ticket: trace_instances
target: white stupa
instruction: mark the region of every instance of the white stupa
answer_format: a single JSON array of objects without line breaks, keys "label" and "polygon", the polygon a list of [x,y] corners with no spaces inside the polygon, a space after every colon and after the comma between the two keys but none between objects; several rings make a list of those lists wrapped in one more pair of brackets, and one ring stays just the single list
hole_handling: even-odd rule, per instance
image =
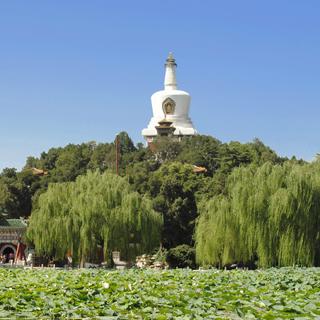
[{"label": "white stupa", "polygon": [[173,133],[174,136],[189,136],[197,134],[197,132],[193,126],[192,122],[189,116],[189,108],[191,97],[186,91],[177,90],[176,73],[176,69],[177,65],[171,52],[166,60],[165,69],[164,89],[153,94],[151,97],[153,116],[150,121],[148,127],[142,130],[142,134],[148,142],[151,142],[158,133],[156,127],[158,127],[160,122],[164,119],[172,123],[172,125],[175,129]]}]

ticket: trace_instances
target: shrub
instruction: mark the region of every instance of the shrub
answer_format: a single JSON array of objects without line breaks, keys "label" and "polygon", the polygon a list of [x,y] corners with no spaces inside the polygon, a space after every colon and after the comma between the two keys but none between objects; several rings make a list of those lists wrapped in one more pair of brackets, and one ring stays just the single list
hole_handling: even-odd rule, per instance
[{"label": "shrub", "polygon": [[196,267],[195,258],[195,249],[189,245],[183,244],[169,250],[167,256],[167,261],[171,269],[172,268],[186,268],[188,267],[193,269]]}]

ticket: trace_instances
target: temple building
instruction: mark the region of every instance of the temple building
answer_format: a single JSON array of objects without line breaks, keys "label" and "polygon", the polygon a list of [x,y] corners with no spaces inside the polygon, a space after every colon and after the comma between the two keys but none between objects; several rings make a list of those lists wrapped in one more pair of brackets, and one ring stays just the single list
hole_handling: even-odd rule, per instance
[{"label": "temple building", "polygon": [[20,261],[24,260],[25,256],[25,251],[26,247],[23,243],[23,239],[26,231],[27,225],[26,221],[22,219],[6,219],[0,218],[0,263],[8,263],[12,260],[12,263],[17,263]]},{"label": "temple building", "polygon": [[176,70],[177,65],[171,52],[166,60],[165,69],[164,90],[158,91],[151,96],[153,116],[150,121],[148,127],[142,130],[142,134],[149,144],[157,136],[167,136],[171,135],[177,137],[197,135],[197,132],[193,126],[192,122],[189,116],[189,109],[191,97],[188,93],[177,89]]}]

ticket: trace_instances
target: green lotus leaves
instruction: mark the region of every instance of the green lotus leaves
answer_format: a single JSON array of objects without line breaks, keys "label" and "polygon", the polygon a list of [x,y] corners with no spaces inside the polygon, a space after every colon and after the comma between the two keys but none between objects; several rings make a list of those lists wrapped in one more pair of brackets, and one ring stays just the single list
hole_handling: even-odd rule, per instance
[{"label": "green lotus leaves", "polygon": [[233,319],[320,319],[320,268],[286,268],[249,271],[238,270],[228,271],[209,270],[205,271],[182,269],[161,271],[147,270],[135,270],[115,271],[82,269],[72,270],[44,269],[8,269],[0,268],[0,279],[2,286],[0,293],[0,319],[86,319]]}]

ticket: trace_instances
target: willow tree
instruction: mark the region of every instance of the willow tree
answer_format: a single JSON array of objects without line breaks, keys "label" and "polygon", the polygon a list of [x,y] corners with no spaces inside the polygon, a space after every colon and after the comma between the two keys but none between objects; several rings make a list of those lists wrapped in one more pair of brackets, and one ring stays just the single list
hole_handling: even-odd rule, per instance
[{"label": "willow tree", "polygon": [[75,261],[96,261],[99,251],[103,251],[106,257],[111,250],[120,250],[123,259],[131,259],[137,254],[149,252],[159,245],[162,223],[162,217],[152,209],[151,201],[130,190],[129,184],[125,179],[108,172],[101,174],[97,172],[89,172],[83,176],[79,176],[75,182],[50,184],[47,191],[40,196],[37,209],[32,212],[27,234],[29,239],[34,243],[37,252],[57,258],[64,258],[69,250],[73,256]]},{"label": "willow tree", "polygon": [[196,230],[196,251],[198,262],[203,264],[222,265],[234,262],[248,264],[257,263],[261,267],[291,265],[296,264],[309,266],[314,265],[320,265],[320,164],[304,165],[291,164],[275,165],[267,163],[258,168],[253,166],[237,168],[229,177],[226,195],[212,198],[201,206],[199,219]]}]

